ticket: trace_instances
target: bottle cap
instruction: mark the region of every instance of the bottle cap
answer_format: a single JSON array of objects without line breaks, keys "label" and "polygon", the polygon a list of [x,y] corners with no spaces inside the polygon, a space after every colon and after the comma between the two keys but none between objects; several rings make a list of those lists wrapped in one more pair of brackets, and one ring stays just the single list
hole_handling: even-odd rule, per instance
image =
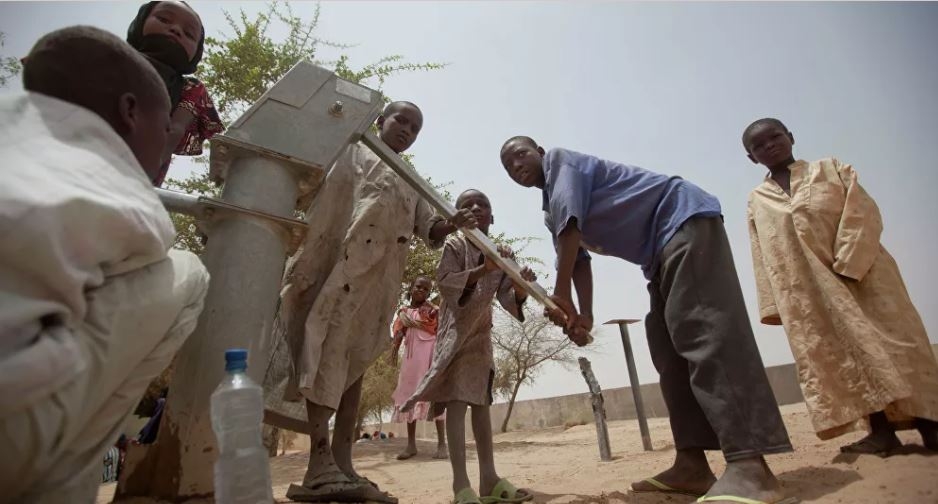
[{"label": "bottle cap", "polygon": [[247,349],[230,349],[225,351],[226,371],[240,370],[241,371],[246,370],[247,366]]}]

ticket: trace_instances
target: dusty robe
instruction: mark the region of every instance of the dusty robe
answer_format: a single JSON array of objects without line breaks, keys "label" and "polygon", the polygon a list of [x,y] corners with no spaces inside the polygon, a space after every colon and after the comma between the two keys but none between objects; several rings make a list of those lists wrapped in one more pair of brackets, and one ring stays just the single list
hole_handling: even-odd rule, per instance
[{"label": "dusty robe", "polygon": [[273,350],[264,381],[268,422],[288,429],[305,430],[306,412],[303,397],[316,404],[336,409],[343,394],[389,345],[388,332],[399,294],[411,238],[416,235],[435,248],[443,243],[430,243],[429,233],[435,223],[442,220],[419,195],[371,151],[361,143],[351,145],[332,167],[307,213],[309,228],[304,244],[287,263],[281,295],[281,305],[273,331]]},{"label": "dusty robe", "polygon": [[494,371],[494,361],[491,335],[492,319],[492,302],[496,297],[504,309],[519,320],[523,320],[522,304],[517,303],[513,283],[504,272],[497,270],[483,276],[459,304],[466,290],[470,270],[483,263],[484,257],[481,252],[462,235],[451,237],[445,244],[437,274],[437,283],[442,299],[436,345],[430,369],[419,384],[415,393],[400,409],[407,411],[420,401],[433,402],[430,415],[438,415],[446,402],[457,401],[475,405],[488,405],[492,403],[491,382]]},{"label": "dusty robe", "polygon": [[938,369],[923,323],[911,301],[895,261],[881,245],[882,220],[877,205],[858,183],[853,167],[831,158],[811,163],[799,161],[791,166],[791,198],[769,176],[749,197],[748,218],[761,322],[784,326],[794,356],[802,389],[815,430],[820,439],[829,439],[867,426],[867,415],[884,409],[891,419],[900,423],[914,416],[938,420]]}]

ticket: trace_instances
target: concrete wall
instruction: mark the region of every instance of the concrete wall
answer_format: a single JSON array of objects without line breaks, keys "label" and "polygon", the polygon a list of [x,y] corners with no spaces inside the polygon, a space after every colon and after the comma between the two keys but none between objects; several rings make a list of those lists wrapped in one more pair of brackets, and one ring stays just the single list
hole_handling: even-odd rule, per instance
[{"label": "concrete wall", "polygon": [[[508,426],[508,430],[518,430],[588,423],[594,422],[589,393],[569,395],[516,402]],[[783,405],[802,402],[803,398],[794,364],[766,367],[766,372],[778,404]],[[630,386],[603,390],[606,412],[608,420],[624,420],[637,418]],[[667,417],[667,412],[658,383],[641,385],[641,391],[647,417]],[[498,432],[507,411],[507,402],[492,405],[491,412],[493,431]],[[434,425],[429,422],[418,422],[417,438],[435,439]],[[387,423],[381,428],[386,432],[394,432],[396,436],[406,436],[405,425]],[[470,424],[467,416],[467,439],[472,439]],[[932,345],[932,349],[938,359],[938,345]],[[378,426],[371,426],[365,430],[373,432]],[[583,389],[588,390],[584,380]]]},{"label": "concrete wall", "polygon": [[[593,422],[593,416],[589,393],[516,402],[508,426],[509,430],[550,427]],[[781,405],[802,402],[803,398],[798,382],[796,372],[793,364],[765,368],[778,403]],[[637,418],[631,387],[624,387],[603,390],[607,420],[622,420]],[[641,385],[640,389],[647,417],[667,417],[668,413],[658,383]],[[494,404],[491,410],[493,428],[499,429],[507,411],[507,404]]]}]

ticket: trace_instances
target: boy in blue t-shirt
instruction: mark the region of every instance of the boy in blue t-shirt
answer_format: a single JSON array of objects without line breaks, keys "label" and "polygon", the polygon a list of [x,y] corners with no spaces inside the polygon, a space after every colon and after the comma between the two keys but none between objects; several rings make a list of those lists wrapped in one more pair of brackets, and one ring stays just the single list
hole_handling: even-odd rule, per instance
[{"label": "boy in blue t-shirt", "polygon": [[[505,142],[499,156],[510,177],[521,186],[541,188],[546,223],[551,232],[557,253],[557,277],[553,298],[560,308],[548,314],[553,322],[563,325],[569,337],[582,346],[587,331],[592,328],[592,274],[588,251],[618,257],[641,266],[648,281],[652,309],[646,318],[647,339],[669,413],[677,454],[672,468],[632,485],[633,491],[683,493],[698,496],[707,494],[703,501],[718,501],[741,497],[771,503],[788,502],[762,455],[793,451],[767,378],[752,331],[724,227],[718,200],[690,182],[564,149],[543,150],[529,137],[517,136]],[[727,462],[727,470],[718,481],[709,466],[703,450],[722,450]],[[577,292],[579,312],[572,302],[571,281]]]}]

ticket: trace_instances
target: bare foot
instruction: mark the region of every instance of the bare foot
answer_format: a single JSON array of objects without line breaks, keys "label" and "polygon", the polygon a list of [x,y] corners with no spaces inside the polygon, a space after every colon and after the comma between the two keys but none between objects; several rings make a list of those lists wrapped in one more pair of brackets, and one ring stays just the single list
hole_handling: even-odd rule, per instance
[{"label": "bare foot", "polygon": [[340,471],[331,472],[314,475],[308,471],[304,478],[302,485],[291,484],[287,492],[287,496],[290,500],[310,502],[374,502],[390,504],[398,504],[397,499],[373,486],[361,481],[355,481]]},{"label": "bare foot", "polygon": [[397,460],[405,460],[409,459],[413,457],[417,454],[417,450],[415,446],[407,446],[404,451],[396,456]]},{"label": "bare foot", "polygon": [[317,485],[327,482],[334,482],[347,483],[352,481],[335,463],[330,460],[315,460],[311,458],[309,465],[303,479],[302,485],[309,488],[313,488]]},{"label": "bare foot", "polygon": [[[695,450],[680,450],[677,454],[674,464],[669,468],[650,478],[632,483],[630,488],[635,492],[650,492],[677,493],[695,496],[700,496],[706,493],[717,479],[709,467],[703,451]],[[656,485],[648,480],[653,480],[660,485]]]},{"label": "bare foot", "polygon": [[894,449],[901,447],[902,443],[893,431],[882,431],[878,432],[874,432],[863,438],[853,443],[840,447],[842,453],[867,454],[873,454],[882,457],[888,457]]},{"label": "bare foot", "polygon": [[448,459],[448,450],[446,444],[438,445],[437,450],[433,457],[435,459],[442,459],[440,460]]},{"label": "bare foot", "polygon": [[[766,502],[779,502],[784,500],[785,496],[778,481],[772,473],[762,457],[755,457],[728,462],[725,472],[713,485],[706,494],[710,496],[730,495]],[[707,502],[732,502],[728,501],[712,500]]]}]

